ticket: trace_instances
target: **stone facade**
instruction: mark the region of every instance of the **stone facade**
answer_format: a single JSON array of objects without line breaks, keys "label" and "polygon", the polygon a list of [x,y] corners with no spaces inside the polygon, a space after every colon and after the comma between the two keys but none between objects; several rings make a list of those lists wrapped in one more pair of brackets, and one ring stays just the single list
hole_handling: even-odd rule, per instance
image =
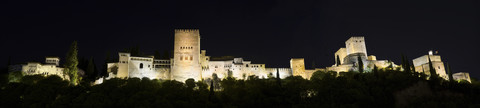
[{"label": "stone facade", "polygon": [[59,63],[60,59],[57,57],[46,57],[45,64],[40,63],[36,62],[28,62],[27,64],[23,64],[21,70],[22,71],[24,75],[42,75],[46,76],[51,75],[57,75],[62,78],[66,80],[70,79],[69,78],[68,76],[64,74],[64,68],[60,67],[59,68]]},{"label": "stone facade", "polygon": [[[176,29],[175,32],[174,57],[169,60],[162,60],[151,57],[134,57],[127,53],[119,53],[119,63],[108,63],[108,71],[111,77],[124,78],[136,77],[141,78],[146,77],[152,79],[168,79],[180,81],[184,81],[190,78],[197,80],[213,78],[213,76],[220,78],[233,77],[237,79],[244,79],[252,75],[262,78],[272,77],[276,77],[277,70],[279,73],[281,78],[285,78],[292,75],[292,68],[268,68],[263,64],[252,64],[251,61],[246,61],[242,58],[235,58],[219,60],[210,60],[211,57],[206,55],[206,50],[200,50],[200,35],[198,29]],[[303,61],[302,63],[304,67]]]},{"label": "stone facade", "polygon": [[[360,57],[362,62],[363,62],[364,71],[369,72],[374,68],[372,67],[377,66],[379,68],[383,68],[387,67],[391,65],[393,67],[399,67],[392,62],[387,60],[377,60],[376,56],[372,55],[367,56],[366,43],[364,37],[360,36],[354,36],[350,38],[345,42],[345,48],[341,48],[336,52],[335,53],[335,64],[330,67],[326,67],[324,71],[336,71],[337,73],[344,72],[354,71],[358,71],[358,57]],[[337,59],[339,59],[341,63],[338,66]]]},{"label": "stone facade", "polygon": [[439,55],[433,55],[432,53],[428,53],[430,54],[426,55],[413,59],[413,64],[415,68],[416,71],[425,73],[426,75],[430,76],[429,59],[429,57],[432,63],[433,68],[435,69],[437,74],[441,77],[447,80],[449,79],[446,73],[444,64],[441,59],[441,56]]},{"label": "stone facade", "polygon": [[346,51],[347,55],[357,53],[364,53],[365,57],[367,55],[366,44],[365,45],[365,40],[363,36],[354,36],[350,38],[345,42],[346,46]]},{"label": "stone facade", "polygon": [[175,32],[174,52],[174,56],[173,60],[171,78],[175,80],[183,81],[189,78],[192,78],[196,80],[200,80],[202,78],[200,60],[200,34],[198,29],[176,29]]},{"label": "stone facade", "polygon": [[460,72],[456,73],[452,75],[454,80],[458,81],[465,80],[471,83],[471,79],[469,73],[463,72]]},{"label": "stone facade", "polygon": [[[336,57],[335,62],[335,64],[343,64],[344,59],[347,55],[346,48],[340,48],[335,54],[335,59]],[[341,63],[336,63],[339,61]],[[338,59],[340,60],[337,60]]]}]

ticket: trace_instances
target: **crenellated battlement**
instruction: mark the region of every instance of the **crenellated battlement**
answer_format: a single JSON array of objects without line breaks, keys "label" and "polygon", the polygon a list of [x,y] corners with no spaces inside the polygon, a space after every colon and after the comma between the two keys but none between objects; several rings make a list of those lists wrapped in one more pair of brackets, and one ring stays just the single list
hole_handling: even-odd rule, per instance
[{"label": "crenellated battlement", "polygon": [[347,40],[347,41],[358,40],[364,40],[364,36],[352,36],[352,37]]},{"label": "crenellated battlement", "polygon": [[175,33],[199,33],[199,29],[175,29]]}]

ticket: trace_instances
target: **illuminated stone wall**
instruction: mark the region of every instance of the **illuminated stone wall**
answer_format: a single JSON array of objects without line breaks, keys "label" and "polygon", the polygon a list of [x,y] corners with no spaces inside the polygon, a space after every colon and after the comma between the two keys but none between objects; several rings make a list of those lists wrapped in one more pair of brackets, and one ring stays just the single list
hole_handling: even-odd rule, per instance
[{"label": "illuminated stone wall", "polygon": [[278,70],[280,77],[281,78],[283,78],[281,79],[288,77],[288,76],[292,76],[292,69],[290,68],[265,68],[265,73],[256,75],[257,76],[261,77],[259,78],[265,77],[263,78],[267,78],[269,74],[273,75],[271,76],[276,78],[277,76],[276,74]]},{"label": "illuminated stone wall", "polygon": [[128,78],[129,74],[129,64],[128,64],[130,60],[130,53],[119,53],[119,55],[118,70],[116,76],[118,78]]},{"label": "illuminated stone wall", "polygon": [[205,79],[212,78],[212,75],[215,74],[220,78],[225,78],[229,76],[233,77],[237,79],[242,79],[246,78],[251,75],[255,75],[260,77],[263,76],[267,77],[268,73],[265,68],[265,64],[251,64],[251,61],[245,61],[244,62],[242,58],[234,58],[233,60],[217,61],[208,61],[208,65],[203,68],[202,71],[202,78]]},{"label": "illuminated stone wall", "polygon": [[137,78],[141,78],[146,77],[152,79],[158,79],[157,77],[157,73],[154,67],[153,62],[153,58],[149,57],[130,57],[130,59],[128,63],[129,74],[129,78],[135,77]]},{"label": "illuminated stone wall", "polygon": [[301,76],[305,78],[306,77],[304,73],[305,73],[305,66],[304,59],[302,58],[292,58],[290,61],[290,67],[292,70],[292,75],[297,76]]},{"label": "illuminated stone wall", "polygon": [[441,56],[439,55],[432,55],[428,54],[430,55],[425,55],[414,59],[413,62],[414,67],[415,65],[415,70],[418,72],[423,72],[428,75],[430,75],[430,71],[428,58],[430,57],[431,62],[432,60],[432,65],[434,69],[435,69],[437,74],[441,77],[447,80],[448,80],[448,77],[445,70],[444,64],[441,60]]},{"label": "illuminated stone wall", "polygon": [[345,42],[346,46],[346,51],[347,55],[357,53],[364,53],[366,57],[367,53],[365,41],[363,36],[354,36],[352,37]]},{"label": "illuminated stone wall", "polygon": [[174,56],[172,68],[171,77],[174,80],[180,81],[184,81],[190,78],[192,78],[196,80],[196,81],[201,80],[202,75],[201,74],[202,68],[201,70],[200,59],[200,37],[199,30],[197,29],[176,29],[175,32],[174,52]]},{"label": "illuminated stone wall", "polygon": [[24,75],[42,75],[46,76],[51,75],[57,75],[62,78],[66,80],[70,79],[69,78],[68,76],[64,74],[64,68],[60,67],[58,67],[59,58],[57,57],[46,57],[46,64],[43,64],[35,62],[29,62],[26,64],[22,65],[22,67],[21,71],[22,71]]},{"label": "illuminated stone wall", "polygon": [[340,48],[335,54],[335,64],[337,64],[337,58],[338,56],[340,60],[340,64],[343,64],[344,60],[344,59],[347,55],[346,48]]},{"label": "illuminated stone wall", "polygon": [[456,73],[452,75],[454,80],[458,81],[463,80],[465,80],[471,83],[471,79],[469,73],[463,72],[458,72],[460,73]]},{"label": "illuminated stone wall", "polygon": [[428,59],[430,56],[431,61],[433,62],[437,61],[441,62],[441,56],[439,55],[426,55],[413,59],[413,64],[414,66],[418,66],[428,63]]}]

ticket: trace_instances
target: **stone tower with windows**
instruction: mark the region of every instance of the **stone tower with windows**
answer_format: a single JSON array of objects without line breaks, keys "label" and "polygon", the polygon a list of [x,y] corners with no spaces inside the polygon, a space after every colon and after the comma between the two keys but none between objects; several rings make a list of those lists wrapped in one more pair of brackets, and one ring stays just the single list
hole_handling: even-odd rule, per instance
[{"label": "stone tower with windows", "polygon": [[184,81],[190,78],[192,78],[196,80],[196,81],[201,80],[202,74],[201,76],[202,69],[201,71],[200,58],[200,37],[199,30],[197,29],[175,29],[174,50],[174,55],[171,75],[171,79],[179,81]]},{"label": "stone tower with windows", "polygon": [[304,58],[292,58],[290,61],[290,67],[292,70],[292,75],[295,76],[302,76],[303,78],[309,78],[307,77],[306,77],[305,72],[305,67]]},{"label": "stone tower with windows", "polygon": [[128,78],[129,74],[129,66],[128,62],[129,64],[130,53],[119,53],[119,60],[117,73],[117,77],[120,78]]},{"label": "stone tower with windows", "polygon": [[352,37],[345,42],[346,46],[346,51],[347,55],[353,54],[356,53],[364,53],[366,59],[367,53],[365,41],[363,36],[354,36]]}]

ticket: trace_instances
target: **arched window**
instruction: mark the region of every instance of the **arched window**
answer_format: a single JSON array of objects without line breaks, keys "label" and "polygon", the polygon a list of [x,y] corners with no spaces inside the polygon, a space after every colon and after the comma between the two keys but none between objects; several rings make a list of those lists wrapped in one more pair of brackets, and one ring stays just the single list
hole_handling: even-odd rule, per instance
[{"label": "arched window", "polygon": [[143,67],[143,63],[140,63],[139,68],[142,69]]}]

